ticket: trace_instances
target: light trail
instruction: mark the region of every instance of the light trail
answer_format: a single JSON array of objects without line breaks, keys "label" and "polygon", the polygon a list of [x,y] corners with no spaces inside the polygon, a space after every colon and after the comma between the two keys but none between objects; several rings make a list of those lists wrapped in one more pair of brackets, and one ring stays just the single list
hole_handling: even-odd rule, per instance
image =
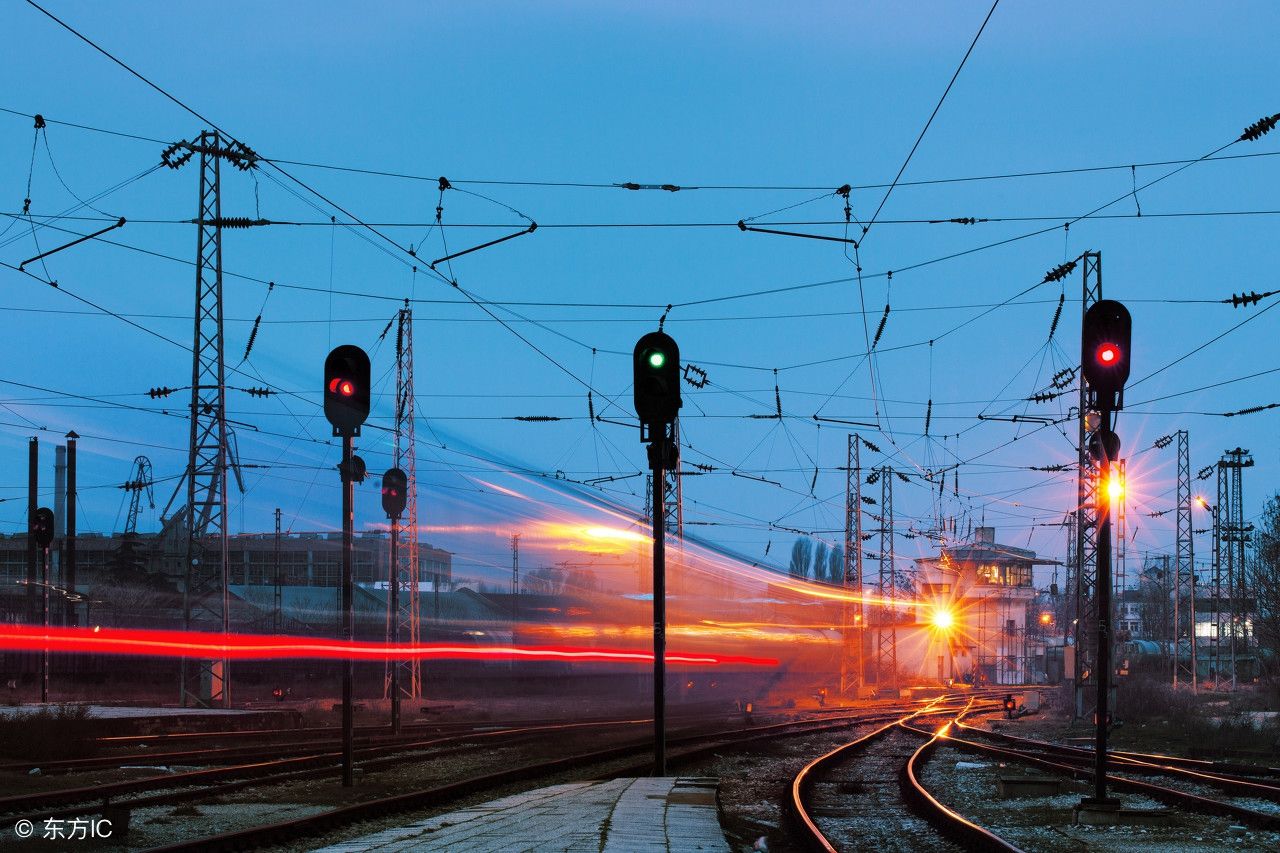
[{"label": "light trail", "polygon": [[[90,653],[182,658],[223,658],[236,660],[323,659],[381,662],[414,658],[432,660],[544,661],[651,664],[653,659],[652,651],[554,646],[496,646],[482,647],[446,644],[397,645],[375,642],[329,640],[309,637],[148,630],[113,628],[78,628],[7,625],[0,629],[0,649],[7,651],[48,651],[56,653]],[[778,659],[669,651],[665,657],[668,663],[697,666],[734,666],[777,667]]]}]

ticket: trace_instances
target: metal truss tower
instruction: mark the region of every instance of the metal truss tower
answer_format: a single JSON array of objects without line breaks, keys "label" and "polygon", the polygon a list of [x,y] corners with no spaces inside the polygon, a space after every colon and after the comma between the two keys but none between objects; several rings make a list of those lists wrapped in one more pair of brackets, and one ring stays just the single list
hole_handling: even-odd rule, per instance
[{"label": "metal truss tower", "polygon": [[1180,683],[1189,683],[1194,692],[1198,686],[1197,655],[1195,631],[1195,578],[1192,515],[1191,475],[1188,431],[1180,430],[1176,433],[1178,459],[1177,463],[1174,610],[1172,651],[1174,656],[1173,685],[1176,689]]},{"label": "metal truss tower", "polygon": [[664,479],[663,511],[668,535],[674,535],[678,543],[683,537],[682,492],[681,487],[679,443],[679,423],[677,419],[672,428],[672,439],[676,452],[676,458],[669,468],[664,469]]},{"label": "metal truss tower", "polygon": [[[881,598],[892,601],[896,598],[896,576],[894,560],[894,544],[893,471],[888,465],[876,469],[881,487],[881,509],[880,546],[878,570],[878,593]],[[896,632],[897,608],[883,603],[878,609],[879,614],[877,629],[877,689],[883,688],[887,683],[896,688],[897,680]]]},{"label": "metal truss tower", "polygon": [[[403,542],[397,543],[397,565],[392,568],[400,590],[392,640],[396,644],[405,643],[415,648],[421,644],[421,630],[418,505],[417,499],[415,426],[416,400],[414,389],[413,330],[412,310],[407,306],[399,310],[396,343],[397,362],[394,441],[394,466],[405,472],[407,481],[404,521],[397,528],[398,535],[406,535]],[[392,665],[398,667],[397,682],[402,698],[412,700],[422,698],[421,665],[418,656],[410,656],[408,660],[396,660]],[[439,576],[434,576],[432,590],[438,590]]]},{"label": "metal truss tower", "polygon": [[[1249,646],[1248,626],[1250,596],[1247,588],[1244,552],[1253,525],[1243,522],[1242,470],[1255,464],[1248,450],[1238,447],[1225,453],[1218,463],[1218,494],[1221,530],[1219,540],[1222,554],[1219,558],[1219,569],[1225,555],[1231,680],[1233,689],[1237,684],[1238,655],[1248,654]],[[1225,507],[1225,522],[1221,519]]]},{"label": "metal truss tower", "polygon": [[865,676],[863,660],[863,640],[865,624],[863,600],[863,572],[860,447],[858,437],[851,433],[847,438],[846,481],[846,495],[844,541],[843,588],[853,599],[842,604],[843,650],[841,660],[841,694],[845,694],[852,686],[861,685]]},{"label": "metal truss tower", "polygon": [[[1098,517],[1094,491],[1099,473],[1092,460],[1089,450],[1093,438],[1100,425],[1100,414],[1090,408],[1094,397],[1082,372],[1078,374],[1079,387],[1078,472],[1077,483],[1075,600],[1074,644],[1075,652],[1075,717],[1084,716],[1084,684],[1098,682],[1094,671],[1097,658],[1097,545]],[[1082,256],[1082,314],[1102,298],[1101,253],[1085,252]]]},{"label": "metal truss tower", "polygon": [[[227,496],[228,436],[225,407],[225,375],[222,264],[222,228],[229,223],[221,216],[221,165],[224,160],[241,170],[254,169],[258,157],[248,147],[208,130],[189,142],[178,143],[163,151],[162,162],[174,170],[199,154],[196,281],[188,463],[185,476],[187,488],[184,605],[184,627],[188,630],[212,628],[225,634],[229,632]],[[183,660],[181,665],[180,704],[228,705],[230,701],[228,660]]]},{"label": "metal truss tower", "polygon": [[[672,563],[679,567],[679,571],[671,571],[672,566],[668,565],[667,579],[670,587],[677,593],[683,592],[686,574],[683,570],[682,552],[683,532],[682,481],[680,470],[679,418],[671,424],[671,441],[675,451],[675,457],[663,471],[662,511],[669,547],[674,547],[676,555]],[[652,475],[647,475],[646,480],[646,507],[652,507],[653,491]],[[646,510],[646,516],[651,524],[652,516]]]}]

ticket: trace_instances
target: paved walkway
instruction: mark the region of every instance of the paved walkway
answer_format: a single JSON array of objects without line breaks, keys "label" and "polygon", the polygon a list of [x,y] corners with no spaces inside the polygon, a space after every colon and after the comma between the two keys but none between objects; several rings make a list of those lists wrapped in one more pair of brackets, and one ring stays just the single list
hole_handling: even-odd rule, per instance
[{"label": "paved walkway", "polygon": [[321,849],[320,853],[371,853],[377,851],[471,851],[487,853],[523,853],[527,851],[564,851],[574,853],[666,853],[670,851],[709,851],[729,853],[730,848],[719,825],[716,806],[717,779],[665,777],[564,784],[534,790]]}]

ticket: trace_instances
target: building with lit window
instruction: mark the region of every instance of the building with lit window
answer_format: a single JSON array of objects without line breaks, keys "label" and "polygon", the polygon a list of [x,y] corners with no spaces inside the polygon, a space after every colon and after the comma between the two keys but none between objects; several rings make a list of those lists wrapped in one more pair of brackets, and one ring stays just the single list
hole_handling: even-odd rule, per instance
[{"label": "building with lit window", "polygon": [[936,611],[945,610],[950,614],[949,624],[926,653],[935,660],[924,661],[923,673],[930,675],[937,673],[940,680],[950,679],[991,684],[1017,684],[1044,681],[1044,651],[1038,624],[1028,626],[1028,611],[1037,594],[1033,584],[1033,567],[1054,562],[1037,558],[1036,552],[996,542],[994,527],[978,527],[973,542],[941,548],[939,555],[916,560],[921,600]]}]

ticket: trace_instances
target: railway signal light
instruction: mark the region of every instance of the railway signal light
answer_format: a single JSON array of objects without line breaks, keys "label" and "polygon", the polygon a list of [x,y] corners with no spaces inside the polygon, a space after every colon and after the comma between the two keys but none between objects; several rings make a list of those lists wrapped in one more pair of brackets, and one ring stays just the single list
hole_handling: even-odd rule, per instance
[{"label": "railway signal light", "polygon": [[679,349],[673,338],[661,331],[649,333],[640,338],[635,347],[633,355],[634,377],[634,405],[642,426],[642,441],[645,427],[660,426],[674,422],[682,405],[680,390],[680,379],[681,373]]},{"label": "railway signal light", "polygon": [[1084,317],[1082,328],[1082,369],[1090,390],[1096,395],[1099,408],[1108,412],[1123,409],[1123,390],[1130,372],[1131,315],[1122,303],[1112,300],[1100,300],[1090,307]]},{"label": "railway signal light", "polygon": [[360,427],[368,418],[370,407],[370,362],[366,353],[359,347],[352,345],[342,345],[332,350],[326,358],[324,366],[324,414],[333,427],[333,436],[353,437],[360,435]]},{"label": "railway signal light", "polygon": [[1011,694],[1007,694],[1003,700],[1003,708],[1006,714],[1006,719],[1012,719],[1016,708],[1016,703],[1013,696]]},{"label": "railway signal light", "polygon": [[54,537],[55,520],[53,511],[45,507],[40,507],[32,514],[30,524],[31,534],[39,547],[46,548],[50,546]]},{"label": "railway signal light", "polygon": [[389,518],[399,519],[405,510],[407,498],[407,476],[403,470],[394,467],[383,474],[381,494],[383,508]]}]

